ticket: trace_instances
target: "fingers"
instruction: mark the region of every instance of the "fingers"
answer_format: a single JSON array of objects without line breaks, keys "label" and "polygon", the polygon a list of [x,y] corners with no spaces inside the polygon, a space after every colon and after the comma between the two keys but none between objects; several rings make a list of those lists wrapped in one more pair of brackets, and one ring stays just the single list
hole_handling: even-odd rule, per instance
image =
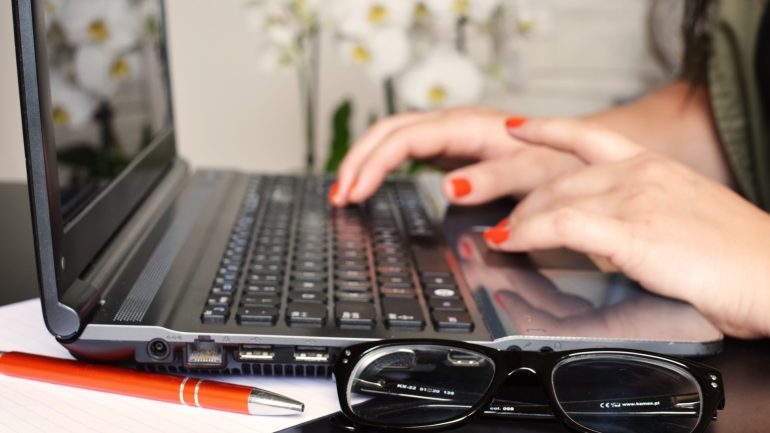
[{"label": "fingers", "polygon": [[534,144],[542,145],[576,155],[587,163],[591,164],[615,161],[627,159],[640,153],[645,149],[619,134],[586,121],[574,119],[550,118],[531,119],[515,118],[509,118],[506,122],[508,132],[515,138]]},{"label": "fingers", "polygon": [[337,174],[336,193],[330,196],[330,200],[333,204],[343,206],[346,202],[347,193],[353,188],[353,184],[358,174],[358,170],[361,164],[372,150],[382,139],[393,131],[397,129],[418,121],[433,118],[436,114],[432,112],[423,113],[415,112],[413,113],[405,113],[383,119],[371,127],[351,148],[345,157],[341,164]]},{"label": "fingers", "polygon": [[513,211],[512,218],[518,220],[559,207],[569,206],[579,201],[582,202],[591,197],[600,196],[597,201],[605,200],[613,204],[617,200],[607,200],[605,195],[614,196],[610,191],[615,191],[626,176],[623,171],[628,169],[624,163],[618,164],[606,164],[591,166],[575,172],[561,175],[535,189],[522,200]]},{"label": "fingers", "polygon": [[615,266],[626,271],[630,258],[638,248],[638,239],[634,236],[630,225],[615,218],[574,208],[566,207],[531,216],[522,220],[517,220],[500,225],[487,231],[484,236],[491,248],[506,251],[516,252],[545,249],[566,248],[586,254],[605,257]]},{"label": "fingers", "polygon": [[536,147],[521,148],[509,157],[485,160],[449,173],[444,180],[443,187],[445,196],[453,203],[463,205],[474,205],[484,203],[505,196],[513,195],[518,197],[522,197],[536,187],[552,178],[562,171],[583,165],[577,158],[544,148]]},{"label": "fingers", "polygon": [[[425,159],[439,156],[461,158],[483,159],[503,156],[520,148],[520,143],[509,136],[502,126],[506,115],[497,111],[467,108],[439,111],[428,117],[421,117],[393,129],[379,137],[379,141],[368,149],[361,151],[367,154],[361,156],[356,154],[350,163],[345,162],[346,185],[342,185],[338,204],[363,201],[374,192],[388,173],[398,167],[408,158]],[[347,176],[356,177],[358,181],[355,189],[345,191],[345,187],[348,183]]]}]

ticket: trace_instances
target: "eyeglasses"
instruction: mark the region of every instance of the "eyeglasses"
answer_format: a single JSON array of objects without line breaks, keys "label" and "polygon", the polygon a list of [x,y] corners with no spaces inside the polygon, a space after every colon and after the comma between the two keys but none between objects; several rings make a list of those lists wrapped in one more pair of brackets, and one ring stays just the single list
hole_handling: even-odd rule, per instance
[{"label": "eyeglasses", "polygon": [[[557,352],[540,352],[502,351],[472,344],[434,340],[386,340],[352,346],[341,352],[334,369],[342,412],[357,426],[392,430],[432,430],[457,426],[477,414],[522,419],[556,419],[570,429],[579,432],[651,432],[690,433],[703,432],[718,410],[724,408],[724,395],[721,376],[717,370],[696,362],[641,351],[604,349]],[[519,372],[532,372],[548,397],[545,403],[506,400],[497,395],[510,376]]]}]

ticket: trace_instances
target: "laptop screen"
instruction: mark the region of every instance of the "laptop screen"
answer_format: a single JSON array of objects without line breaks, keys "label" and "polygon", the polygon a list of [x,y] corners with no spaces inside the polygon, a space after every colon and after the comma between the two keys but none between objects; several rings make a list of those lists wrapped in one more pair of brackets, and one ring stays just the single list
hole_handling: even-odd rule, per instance
[{"label": "laptop screen", "polygon": [[159,133],[171,125],[171,109],[163,35],[161,5],[159,0],[70,0],[44,2],[45,32],[51,101],[51,110],[60,194],[61,216],[66,225],[130,165],[154,140]]}]

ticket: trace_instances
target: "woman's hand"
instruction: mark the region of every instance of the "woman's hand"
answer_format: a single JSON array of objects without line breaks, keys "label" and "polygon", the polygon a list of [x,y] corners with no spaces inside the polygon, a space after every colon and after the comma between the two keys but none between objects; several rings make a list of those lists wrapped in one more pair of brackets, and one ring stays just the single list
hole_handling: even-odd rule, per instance
[{"label": "woman's hand", "polygon": [[515,139],[576,155],[586,163],[587,167],[552,179],[529,194],[507,219],[484,234],[491,248],[507,251],[524,251],[565,247],[587,254],[601,265],[617,268],[652,292],[690,302],[726,333],[745,338],[770,336],[770,217],[726,187],[680,164],[648,151],[622,136],[589,123],[576,120],[534,119],[508,130]]},{"label": "woman's hand", "polygon": [[[408,158],[427,159],[442,166],[455,166],[476,163],[448,173],[444,181],[444,193],[451,202],[458,204],[478,204],[506,195],[524,195],[536,186],[559,174],[583,165],[575,156],[541,147],[527,146],[511,138],[502,126],[510,115],[502,111],[479,107],[468,107],[420,113],[407,113],[384,119],[376,124],[353,146],[341,165],[338,174],[338,183],[333,187],[330,201],[337,206],[362,202],[374,193],[389,172],[397,168]],[[519,119],[508,119],[514,125]]]}]

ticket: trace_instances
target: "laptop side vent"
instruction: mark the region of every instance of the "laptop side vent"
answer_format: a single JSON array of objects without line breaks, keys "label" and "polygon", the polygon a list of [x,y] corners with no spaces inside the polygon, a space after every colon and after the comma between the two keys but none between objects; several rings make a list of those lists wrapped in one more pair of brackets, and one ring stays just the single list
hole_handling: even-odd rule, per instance
[{"label": "laptop side vent", "polygon": [[304,365],[273,363],[241,363],[240,367],[220,369],[190,369],[182,367],[158,365],[141,365],[139,369],[145,371],[162,373],[185,374],[206,374],[226,376],[234,375],[239,376],[279,376],[302,377],[331,377],[331,367],[326,365]]},{"label": "laptop side vent", "polygon": [[112,319],[117,322],[138,322],[142,321],[185,241],[190,231],[193,227],[211,190],[211,184],[204,183],[199,188],[195,188],[180,208],[175,209],[174,220],[170,227],[152,253],[145,267],[139,276],[119,309]]}]

